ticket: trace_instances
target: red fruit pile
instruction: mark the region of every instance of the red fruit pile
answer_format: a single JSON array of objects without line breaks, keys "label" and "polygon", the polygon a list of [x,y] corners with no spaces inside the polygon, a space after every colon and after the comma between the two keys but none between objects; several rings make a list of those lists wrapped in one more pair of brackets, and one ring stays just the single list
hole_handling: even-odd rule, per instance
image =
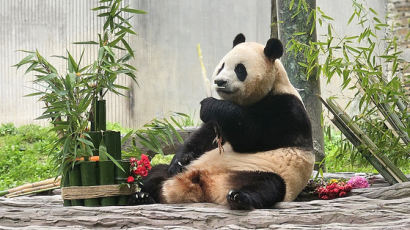
[{"label": "red fruit pile", "polygon": [[352,187],[350,184],[347,184],[343,182],[338,182],[340,183],[333,183],[329,184],[325,187],[319,187],[316,189],[316,193],[317,193],[320,199],[328,200],[329,199],[333,199],[339,197],[343,197],[347,195],[347,193],[351,191]]}]

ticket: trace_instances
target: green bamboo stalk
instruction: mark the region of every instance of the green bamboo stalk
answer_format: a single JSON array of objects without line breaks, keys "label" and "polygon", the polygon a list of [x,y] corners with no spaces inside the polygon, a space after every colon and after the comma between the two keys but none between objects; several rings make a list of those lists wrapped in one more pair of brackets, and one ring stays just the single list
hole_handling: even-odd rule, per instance
[{"label": "green bamboo stalk", "polygon": [[[80,186],[82,185],[81,180],[81,170],[79,164],[75,164],[75,165],[69,172],[69,182],[70,186]],[[81,199],[74,199],[76,200],[71,200],[71,206],[84,206],[84,201]]]},{"label": "green bamboo stalk", "polygon": [[89,120],[90,120],[91,127],[91,131],[97,131],[97,130],[96,126],[97,128],[96,122],[97,118],[96,113],[97,115],[97,107],[96,109],[97,100],[98,99],[94,98],[91,105],[90,116]]},{"label": "green bamboo stalk", "polygon": [[[62,177],[61,182],[61,187],[68,187],[70,185],[69,180],[69,172],[67,171],[65,171]],[[71,202],[72,201],[64,199],[66,200],[63,200],[63,206],[71,206]]]},{"label": "green bamboo stalk", "polygon": [[408,145],[410,141],[410,139],[406,131],[405,132],[405,127],[404,123],[400,120],[399,116],[393,111],[392,111],[386,103],[378,103],[373,100],[373,101],[376,105],[376,106],[397,134],[403,141],[406,145]]},{"label": "green bamboo stalk", "polygon": [[[99,184],[102,185],[109,185],[114,184],[115,180],[115,173],[114,168],[115,166],[113,162],[109,160],[107,161],[101,161],[100,159],[99,164]],[[116,205],[117,203],[117,197],[104,197],[102,198],[101,199],[101,206],[109,206]]]},{"label": "green bamboo stalk", "polygon": [[[81,170],[81,181],[83,186],[93,186],[97,185],[98,181],[98,171],[97,162],[87,161],[83,161],[85,162],[81,162],[80,166]],[[100,206],[98,198],[93,198],[91,199],[84,199],[84,206],[93,207],[95,207]]]},{"label": "green bamboo stalk", "polygon": [[[127,177],[129,176],[130,168],[130,162],[127,160],[123,160],[119,162],[125,171],[125,172],[121,170],[117,167],[115,169],[115,183],[118,184],[127,183]],[[128,203],[128,196],[119,196],[118,199],[118,205],[127,205]]]},{"label": "green bamboo stalk", "polygon": [[96,129],[99,131],[105,131],[106,129],[106,101],[104,100],[100,100],[96,102]]},{"label": "green bamboo stalk", "polygon": [[91,140],[94,146],[93,155],[95,156],[99,156],[99,154],[98,149],[101,142],[102,136],[102,132],[98,131],[91,131],[86,133],[88,133],[88,134],[91,138]]},{"label": "green bamboo stalk", "polygon": [[[374,157],[382,164],[395,180],[395,183],[400,182],[409,181],[406,177],[385,155],[381,154],[378,148],[371,140],[352,120],[336,103],[329,99],[327,99],[327,104],[324,103],[326,107],[330,108],[329,110],[334,114],[332,115],[339,117],[341,121],[345,123],[357,137],[361,142]],[[321,98],[322,102],[325,101]]]},{"label": "green bamboo stalk", "polygon": [[103,136],[104,140],[104,142],[107,148],[107,152],[115,159],[117,160],[121,160],[121,137],[120,132],[112,131],[106,131]]}]

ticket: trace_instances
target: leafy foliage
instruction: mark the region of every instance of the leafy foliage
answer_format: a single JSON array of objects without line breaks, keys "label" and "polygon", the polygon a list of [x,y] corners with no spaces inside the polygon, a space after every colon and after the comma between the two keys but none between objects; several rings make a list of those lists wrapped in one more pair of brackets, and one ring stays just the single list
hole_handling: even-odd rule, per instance
[{"label": "leafy foliage", "polygon": [[174,156],[174,154],[167,155],[157,154],[151,159],[151,163],[153,167],[154,166],[160,164],[170,164],[171,161]]},{"label": "leafy foliage", "polygon": [[17,131],[17,130],[13,123],[8,123],[6,124],[2,124],[0,127],[0,136],[11,135],[15,135]]},{"label": "leafy foliage", "polygon": [[[98,34],[98,41],[75,42],[76,44],[95,45],[98,49],[98,58],[91,65],[82,66],[83,53],[77,62],[67,50],[67,56],[62,57],[67,63],[66,73],[60,74],[56,68],[37,51],[21,51],[29,54],[14,66],[18,67],[27,66],[26,73],[34,72],[35,76],[34,84],[40,86],[39,91],[28,96],[39,96],[41,101],[45,104],[45,109],[42,115],[37,119],[50,119],[53,126],[52,130],[58,132],[59,138],[55,144],[55,148],[61,149],[58,154],[53,154],[54,160],[59,167],[59,175],[78,157],[91,156],[94,147],[87,132],[89,128],[89,121],[95,121],[95,101],[103,99],[107,92],[112,92],[121,96],[121,90],[127,89],[126,87],[115,83],[118,76],[123,73],[136,82],[135,68],[127,63],[135,54],[126,40],[126,36],[136,34],[129,22],[133,14],[144,14],[144,11],[129,8],[129,6],[123,6],[122,0],[99,0],[100,5],[92,10],[100,12],[97,17],[103,17],[105,21],[102,34]],[[123,56],[116,56],[121,52]]]},{"label": "leafy foliage", "polygon": [[[325,157],[326,165],[326,170],[329,172],[355,172],[378,173],[368,162],[347,139],[347,138],[343,136],[341,132],[329,126],[325,127],[325,145],[326,159]],[[389,157],[397,161],[393,162],[406,174],[410,174],[410,161],[400,160],[394,157]]]},{"label": "leafy foliage", "polygon": [[0,136],[0,191],[26,183],[47,179],[55,176],[55,167],[51,159],[44,155],[45,152],[49,152],[57,138],[56,134],[49,129],[51,128],[45,128],[35,125],[27,125],[17,128],[12,124],[8,124],[2,125],[0,127],[6,126],[13,129],[15,132]]},{"label": "leafy foliage", "polygon": [[179,127],[179,130],[183,130],[183,127],[180,122],[181,118],[189,119],[188,115],[181,113],[175,113],[167,118],[159,119],[155,118],[150,122],[146,124],[140,129],[133,131],[128,132],[123,139],[122,142],[126,142],[130,137],[132,140],[132,148],[131,153],[128,153],[128,155],[133,156],[139,156],[142,152],[141,147],[144,147],[154,153],[164,155],[162,147],[175,144],[175,140],[180,143],[184,142],[182,138],[178,132],[175,127]]},{"label": "leafy foliage", "polygon": [[[402,51],[398,50],[396,37],[385,37],[381,38],[377,35],[389,29],[387,23],[378,17],[377,12],[371,8],[367,8],[357,0],[352,0],[354,12],[346,23],[350,24],[355,21],[363,29],[358,35],[340,37],[335,33],[332,23],[333,19],[325,14],[320,8],[314,9],[307,9],[306,0],[299,0],[297,6],[294,0],[290,7],[294,7],[295,15],[300,11],[305,10],[312,12],[307,21],[307,25],[313,20],[317,21],[320,26],[327,26],[327,32],[324,36],[324,41],[311,42],[307,44],[302,43],[300,38],[306,34],[296,32],[286,46],[287,50],[296,55],[303,55],[304,61],[299,63],[305,70],[306,76],[324,76],[329,83],[335,75],[343,79],[342,89],[348,88],[355,91],[355,98],[351,100],[347,107],[354,101],[358,101],[358,114],[353,116],[353,120],[365,131],[382,152],[388,156],[398,166],[408,166],[410,147],[408,143],[409,129],[408,125],[409,115],[407,108],[409,98],[405,91],[406,80],[401,79],[398,67],[400,60],[399,56]],[[344,143],[337,151],[343,154],[349,154],[352,161],[362,161],[361,157],[357,157],[357,151],[348,143]],[[316,62],[319,56],[326,57],[323,63]],[[315,32],[315,22],[309,33]]]}]

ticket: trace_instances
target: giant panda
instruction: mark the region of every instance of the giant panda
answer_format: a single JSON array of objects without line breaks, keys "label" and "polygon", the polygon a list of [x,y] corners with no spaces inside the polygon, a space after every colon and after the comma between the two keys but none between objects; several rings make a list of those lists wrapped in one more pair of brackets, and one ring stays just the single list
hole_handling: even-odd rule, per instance
[{"label": "giant panda", "polygon": [[[245,42],[244,34],[238,34],[233,41],[233,48],[224,56],[215,69],[212,77],[216,91],[221,99],[209,97],[201,101],[200,117],[203,122],[202,126],[187,139],[175,155],[170,165],[160,165],[155,167],[143,181],[142,191],[133,195],[131,203],[135,204],[156,202],[165,203],[178,203],[209,202],[228,206],[232,209],[246,209],[271,208],[277,202],[294,200],[306,185],[312,173],[314,162],[311,125],[300,96],[289,80],[286,72],[279,59],[283,53],[283,47],[279,39],[269,39],[265,46],[254,42]],[[222,139],[222,147],[218,148],[216,142]]]}]

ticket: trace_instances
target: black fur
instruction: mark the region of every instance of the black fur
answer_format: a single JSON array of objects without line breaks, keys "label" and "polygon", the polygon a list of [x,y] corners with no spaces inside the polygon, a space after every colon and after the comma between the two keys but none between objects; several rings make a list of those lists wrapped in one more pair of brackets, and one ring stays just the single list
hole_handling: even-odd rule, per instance
[{"label": "black fur", "polygon": [[[231,144],[235,152],[257,152],[276,149],[286,147],[299,147],[312,149],[312,137],[310,121],[302,103],[296,96],[288,94],[274,95],[270,94],[255,104],[248,106],[241,106],[229,101],[216,99],[211,97],[204,99],[201,103],[200,117],[204,123],[215,122],[220,126],[222,138]],[[191,142],[202,142],[203,140],[198,135],[198,140],[191,140]]]},{"label": "black fur", "polygon": [[233,43],[233,47],[234,47],[239,44],[245,42],[245,36],[241,33],[237,35],[234,39]]},{"label": "black fur", "polygon": [[266,45],[264,49],[264,54],[269,58],[273,60],[280,58],[282,56],[284,51],[283,46],[280,40],[273,38],[272,38],[268,40]]},{"label": "black fur", "polygon": [[257,152],[271,150],[286,147],[299,147],[309,149],[313,148],[311,125],[306,111],[300,100],[295,96],[290,94],[272,95],[270,94],[260,101],[250,106],[241,106],[225,100],[220,100],[210,97],[203,100],[201,104],[200,116],[204,124],[186,140],[183,146],[178,150],[171,163],[169,169],[169,174],[173,175],[182,171],[184,167],[207,151],[218,147],[214,141],[216,136],[216,130],[221,133],[223,141],[228,141],[236,152]]},{"label": "black fur", "polygon": [[237,77],[240,81],[244,81],[246,79],[247,75],[247,71],[245,66],[241,63],[240,63],[238,64],[237,64],[234,70],[235,74],[236,72]]},{"label": "black fur", "polygon": [[217,147],[217,143],[215,142],[216,134],[215,130],[217,126],[217,123],[210,121],[212,122],[205,123],[197,130],[193,133],[191,135],[177,151],[173,159],[172,160],[168,171],[171,176],[182,171],[184,166],[188,165],[191,161],[199,157],[205,152],[213,149]]},{"label": "black fur", "polygon": [[274,204],[283,200],[286,192],[286,188],[284,180],[278,175],[274,173],[268,172],[251,172],[241,171],[243,172],[238,172],[230,178],[230,183],[233,184],[233,188],[227,195],[227,199],[229,206],[233,209],[249,210],[254,208],[258,209],[263,208],[272,208]]},{"label": "black fur", "polygon": [[217,75],[222,71],[224,67],[224,63],[223,63],[219,70],[218,70],[216,75]]},{"label": "black fur", "polygon": [[[161,164],[153,167],[149,172],[147,176],[143,178],[142,182],[142,186],[141,192],[144,193],[148,193],[152,199],[147,199],[147,203],[149,200],[149,202],[154,203],[153,201],[157,202],[161,202],[161,198],[160,195],[162,184],[165,180],[169,178],[170,176],[168,173],[168,165]],[[130,196],[129,203],[132,204],[148,204],[141,199],[145,198],[140,196],[136,197],[139,193],[137,193]]]}]

